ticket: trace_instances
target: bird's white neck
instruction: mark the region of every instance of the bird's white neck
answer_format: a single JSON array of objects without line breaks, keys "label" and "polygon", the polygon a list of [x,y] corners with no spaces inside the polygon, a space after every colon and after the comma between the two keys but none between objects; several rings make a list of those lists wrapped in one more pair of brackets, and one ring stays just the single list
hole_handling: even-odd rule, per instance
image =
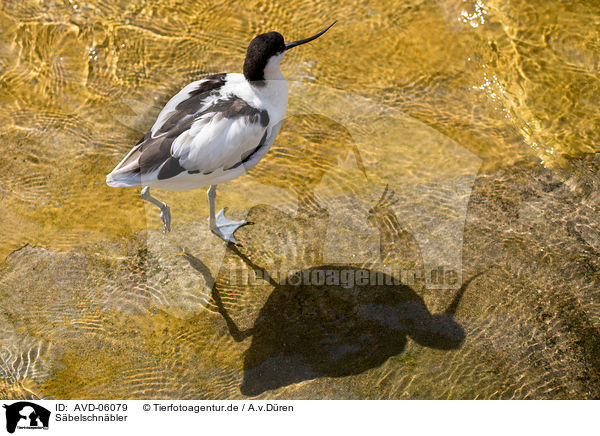
[{"label": "bird's white neck", "polygon": [[285,80],[280,68],[280,63],[283,58],[284,52],[276,56],[272,56],[268,61],[264,69],[264,78],[266,81],[273,80]]},{"label": "bird's white neck", "polygon": [[283,58],[283,52],[280,55],[272,56],[268,61],[264,69],[264,80],[256,84],[251,84],[252,94],[257,97],[256,104],[260,107],[264,106],[268,110],[274,124],[283,119],[286,111],[288,99],[288,89],[287,82],[280,69],[280,63]]}]

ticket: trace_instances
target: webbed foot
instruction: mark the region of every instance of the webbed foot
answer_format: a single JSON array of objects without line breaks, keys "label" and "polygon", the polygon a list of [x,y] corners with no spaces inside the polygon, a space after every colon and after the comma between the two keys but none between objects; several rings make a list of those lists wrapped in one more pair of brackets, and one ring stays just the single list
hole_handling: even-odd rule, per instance
[{"label": "webbed foot", "polygon": [[237,241],[235,240],[234,235],[235,231],[239,228],[250,223],[246,221],[235,221],[227,219],[224,215],[225,208],[219,211],[216,215],[216,225],[211,227],[211,231],[222,239],[227,242],[231,242],[237,245]]}]

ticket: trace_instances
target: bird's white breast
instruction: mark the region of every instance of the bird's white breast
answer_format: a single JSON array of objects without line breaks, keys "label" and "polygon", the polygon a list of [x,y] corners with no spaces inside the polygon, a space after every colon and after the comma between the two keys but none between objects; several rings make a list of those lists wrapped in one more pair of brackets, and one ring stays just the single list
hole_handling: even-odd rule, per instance
[{"label": "bird's white breast", "polygon": [[264,81],[262,86],[253,85],[245,79],[244,74],[233,73],[227,75],[227,81],[222,90],[223,94],[233,94],[239,97],[255,108],[261,110],[267,110],[269,117],[269,122],[268,127],[271,128],[276,125],[284,119],[287,107],[288,97],[288,86],[284,76],[279,69],[279,76],[272,76]]}]

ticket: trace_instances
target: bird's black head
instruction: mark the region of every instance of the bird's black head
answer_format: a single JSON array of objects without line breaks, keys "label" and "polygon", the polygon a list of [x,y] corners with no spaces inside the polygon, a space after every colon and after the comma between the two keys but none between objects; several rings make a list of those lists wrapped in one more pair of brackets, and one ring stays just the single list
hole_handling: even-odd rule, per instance
[{"label": "bird's black head", "polygon": [[311,41],[317,38],[326,32],[335,22],[314,36],[308,38],[292,42],[285,43],[282,35],[277,32],[269,32],[258,36],[253,39],[248,47],[243,68],[244,75],[247,80],[259,86],[264,85],[265,75],[265,68],[271,59],[281,56],[283,52],[297,46]]},{"label": "bird's black head", "polygon": [[285,45],[283,36],[277,32],[269,32],[255,37],[251,42],[248,47],[244,64],[243,69],[244,74],[247,80],[258,83],[264,81],[264,71],[268,62],[271,57],[279,55],[285,51]]}]

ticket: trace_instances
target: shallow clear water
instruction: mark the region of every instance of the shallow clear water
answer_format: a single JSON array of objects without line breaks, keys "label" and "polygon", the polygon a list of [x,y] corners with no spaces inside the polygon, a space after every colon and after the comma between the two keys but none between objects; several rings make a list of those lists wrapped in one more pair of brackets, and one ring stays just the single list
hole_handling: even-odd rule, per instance
[{"label": "shallow clear water", "polygon": [[[0,267],[0,395],[4,397],[109,398],[236,398],[251,395],[282,398],[587,398],[600,396],[599,198],[598,194],[600,5],[589,1],[454,0],[359,2],[245,2],[243,8],[229,2],[43,2],[3,0],[0,4],[0,133],[3,155],[0,167]],[[290,51],[281,67],[290,84],[288,119],[271,152],[250,174],[219,187],[217,203],[237,219],[246,216],[256,224],[238,230],[239,251],[228,249],[206,229],[207,204],[204,190],[181,193],[153,192],[172,206],[173,232],[162,235],[157,210],[144,205],[137,189],[109,189],[103,178],[147,130],[166,101],[184,85],[207,73],[241,70],[246,45],[255,34],[277,29],[290,41],[308,36],[335,19],[339,22],[319,40]],[[311,275],[315,269],[325,274],[344,269],[346,283],[318,284],[319,273],[307,287],[285,284],[296,273]],[[356,284],[364,272],[404,280],[405,284]],[[441,269],[444,280],[431,279]]]}]

